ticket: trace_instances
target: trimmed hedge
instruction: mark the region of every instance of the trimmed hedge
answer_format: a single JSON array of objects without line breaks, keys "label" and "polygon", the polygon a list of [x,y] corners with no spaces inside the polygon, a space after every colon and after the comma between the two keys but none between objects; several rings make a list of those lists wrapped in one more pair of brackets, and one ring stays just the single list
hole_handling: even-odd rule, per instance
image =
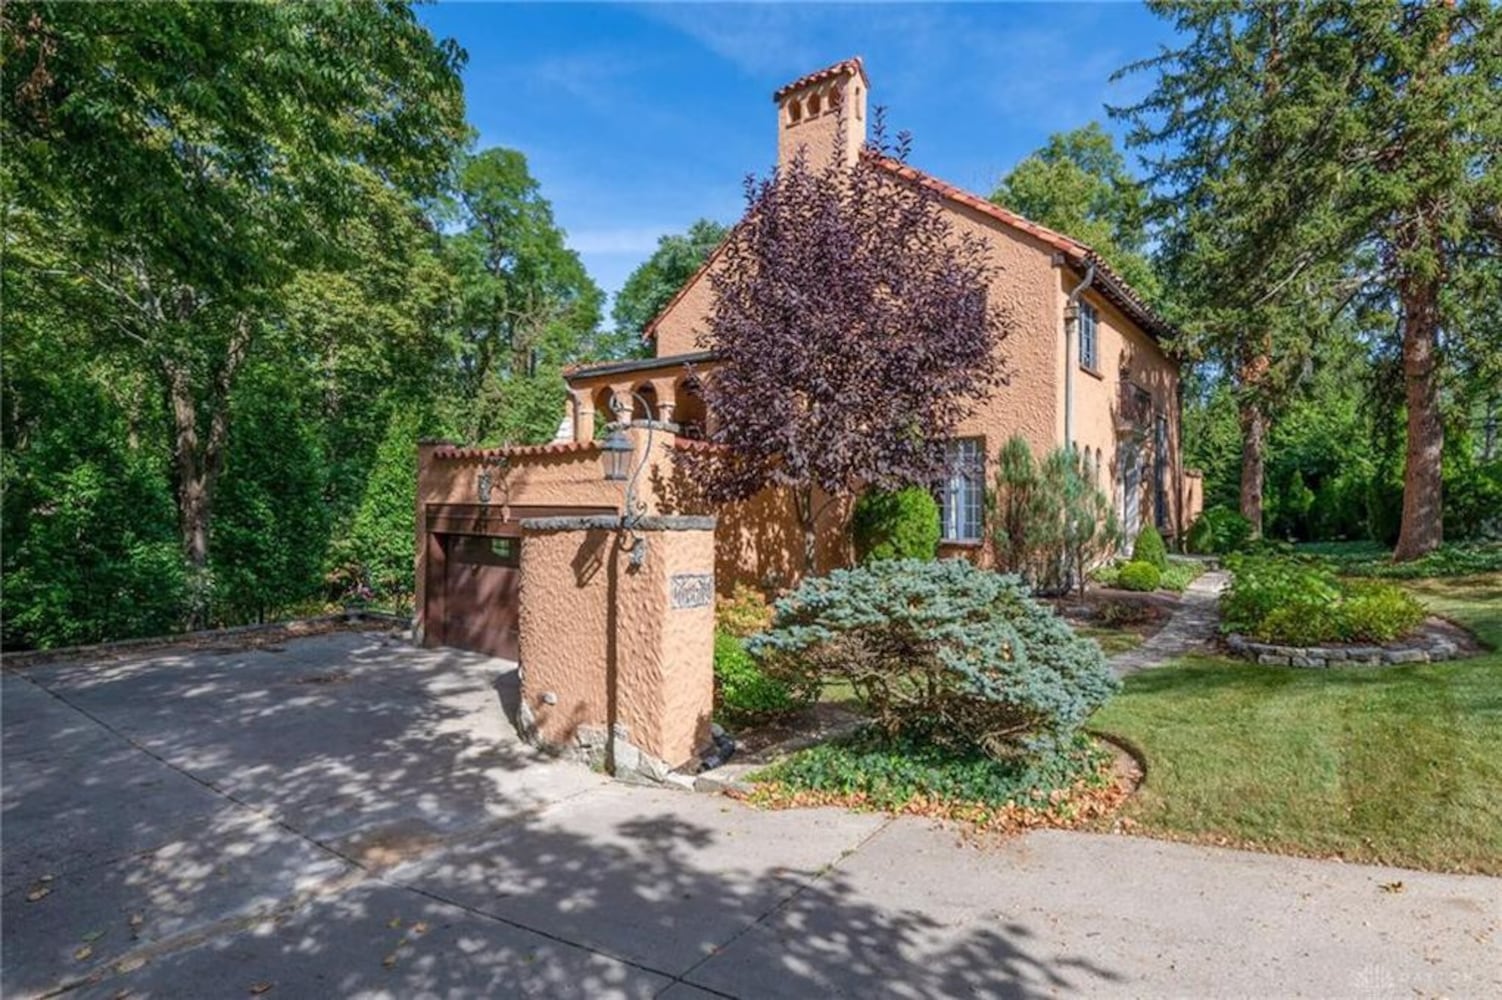
[{"label": "trimmed hedge", "polygon": [[882,730],[997,758],[1056,751],[1118,686],[1096,643],[1079,637],[1048,608],[1034,601],[1018,578],[982,570],[963,560],[881,560],[807,581],[777,604],[774,628],[747,643],[770,673],[805,688],[836,680],[847,682]]}]

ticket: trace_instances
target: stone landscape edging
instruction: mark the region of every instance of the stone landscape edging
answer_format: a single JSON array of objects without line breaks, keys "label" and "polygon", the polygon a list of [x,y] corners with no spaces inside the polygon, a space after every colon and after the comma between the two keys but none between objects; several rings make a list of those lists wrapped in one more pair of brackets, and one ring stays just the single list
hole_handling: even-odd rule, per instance
[{"label": "stone landscape edging", "polygon": [[1228,634],[1223,641],[1232,655],[1260,664],[1319,669],[1331,666],[1361,665],[1380,666],[1416,663],[1441,662],[1457,658],[1461,655],[1460,647],[1446,636],[1422,629],[1419,633],[1399,645],[1341,645],[1297,646],[1257,641],[1236,633]]}]

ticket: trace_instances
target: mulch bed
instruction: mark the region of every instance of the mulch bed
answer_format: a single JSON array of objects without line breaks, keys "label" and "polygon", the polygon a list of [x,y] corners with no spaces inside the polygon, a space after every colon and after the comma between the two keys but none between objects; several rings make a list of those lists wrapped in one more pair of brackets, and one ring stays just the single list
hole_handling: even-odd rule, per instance
[{"label": "mulch bed", "polygon": [[736,740],[737,748],[732,760],[738,764],[763,762],[791,749],[815,744],[847,730],[862,719],[860,714],[843,705],[827,703],[817,703],[793,714],[760,722],[725,726],[726,731]]},{"label": "mulch bed", "polygon": [[1112,629],[1135,633],[1145,641],[1162,628],[1181,604],[1180,594],[1158,591],[1146,593],[1091,586],[1082,598],[1078,593],[1046,600],[1070,625]]}]

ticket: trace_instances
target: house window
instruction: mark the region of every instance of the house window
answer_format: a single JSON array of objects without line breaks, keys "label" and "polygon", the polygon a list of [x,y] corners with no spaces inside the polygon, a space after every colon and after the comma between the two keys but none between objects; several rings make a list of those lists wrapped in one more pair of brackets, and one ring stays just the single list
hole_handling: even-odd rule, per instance
[{"label": "house window", "polygon": [[982,539],[983,509],[984,502],[983,477],[984,465],[983,438],[954,439],[947,444],[948,477],[940,492],[942,540],[947,543],[979,543]]},{"label": "house window", "polygon": [[1094,307],[1087,303],[1081,301],[1079,309],[1079,362],[1082,367],[1093,372],[1098,370],[1098,357],[1097,336],[1098,314]]}]

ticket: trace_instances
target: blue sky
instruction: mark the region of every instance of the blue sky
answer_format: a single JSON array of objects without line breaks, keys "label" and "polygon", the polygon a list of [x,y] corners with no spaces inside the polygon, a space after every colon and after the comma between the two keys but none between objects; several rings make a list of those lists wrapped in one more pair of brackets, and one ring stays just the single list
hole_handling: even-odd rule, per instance
[{"label": "blue sky", "polygon": [[775,113],[770,94],[784,82],[854,54],[865,58],[873,103],[886,106],[890,127],[914,133],[913,165],[984,196],[1015,162],[1042,144],[1050,133],[1105,119],[1103,103],[1128,103],[1145,93],[1150,81],[1141,76],[1112,85],[1109,74],[1132,60],[1153,54],[1171,32],[1137,3],[908,4],[513,4],[452,2],[421,8],[419,16],[437,35],[455,38],[470,53],[465,78],[469,117],[483,146],[502,145],[523,151],[573,246],[597,282],[611,294],[654,248],[659,235],[683,230],[699,216],[730,223],[741,213],[741,182],[748,172],[765,173],[775,161]]}]

